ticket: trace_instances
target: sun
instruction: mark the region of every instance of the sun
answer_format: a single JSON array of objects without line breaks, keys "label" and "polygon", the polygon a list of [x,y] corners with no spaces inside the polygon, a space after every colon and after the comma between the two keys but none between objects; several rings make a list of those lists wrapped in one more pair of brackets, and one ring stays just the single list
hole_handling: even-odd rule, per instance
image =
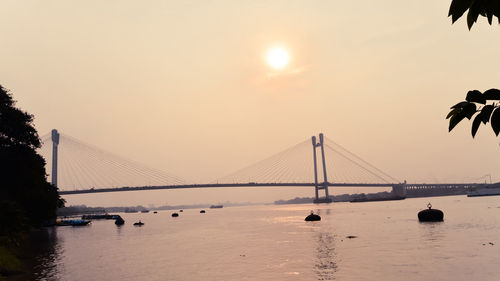
[{"label": "sun", "polygon": [[290,55],[289,53],[285,48],[281,47],[274,47],[270,49],[269,49],[267,53],[267,62],[269,66],[276,70],[280,70],[286,67],[289,63],[290,59]]}]

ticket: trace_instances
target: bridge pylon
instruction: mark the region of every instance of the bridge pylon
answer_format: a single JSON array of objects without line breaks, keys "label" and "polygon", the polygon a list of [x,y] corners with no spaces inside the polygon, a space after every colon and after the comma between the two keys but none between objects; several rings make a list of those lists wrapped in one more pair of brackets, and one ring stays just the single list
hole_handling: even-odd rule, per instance
[{"label": "bridge pylon", "polygon": [[52,147],[52,166],[51,181],[52,185],[57,186],[57,180],[58,160],[58,152],[59,136],[60,136],[57,130],[54,128],[51,132],[51,138],[53,146]]},{"label": "bridge pylon", "polygon": [[[328,184],[326,165],[324,149],[324,136],[321,132],[319,135],[319,143],[316,142],[316,136],[312,136],[313,154],[314,168],[315,190],[315,196],[314,203],[331,203],[332,199],[329,196],[328,190],[329,182]],[[321,148],[321,152],[323,172],[323,183],[318,183],[317,161],[316,150],[317,146]],[[325,197],[320,199],[319,195],[319,190],[325,190]]]}]

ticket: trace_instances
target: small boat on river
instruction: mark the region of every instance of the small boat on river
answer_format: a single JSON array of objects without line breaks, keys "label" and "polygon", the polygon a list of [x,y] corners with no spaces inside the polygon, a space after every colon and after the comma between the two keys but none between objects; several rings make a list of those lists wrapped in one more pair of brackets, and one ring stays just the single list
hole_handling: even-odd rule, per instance
[{"label": "small boat on river", "polygon": [[63,220],[57,220],[56,223],[57,226],[83,226],[87,225],[91,222],[90,220],[74,219],[65,219]]},{"label": "small boat on river", "polygon": [[143,226],[144,224],[144,223],[140,221],[133,224],[135,226]]},{"label": "small boat on river", "polygon": [[118,226],[120,226],[124,224],[125,222],[121,216],[118,216],[115,221],[115,224]]}]

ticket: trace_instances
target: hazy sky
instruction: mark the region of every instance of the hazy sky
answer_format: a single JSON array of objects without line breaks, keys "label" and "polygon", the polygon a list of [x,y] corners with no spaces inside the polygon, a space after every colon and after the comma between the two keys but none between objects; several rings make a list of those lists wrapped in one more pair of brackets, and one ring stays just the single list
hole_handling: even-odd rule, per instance
[{"label": "hazy sky", "polygon": [[[500,180],[500,141],[489,127],[481,127],[475,140],[470,135],[470,123],[460,124],[452,133],[448,133],[446,115],[450,106],[465,98],[466,90],[500,87],[499,51],[500,39],[498,25],[489,26],[482,17],[469,33],[464,18],[453,25],[447,16],[450,0],[400,1],[137,1],[40,1],[1,1],[0,6],[0,83],[13,93],[19,107],[35,115],[35,124],[41,136],[55,127],[61,132],[115,153],[191,180],[202,181],[222,176],[322,132],[396,178],[422,182],[465,180],[490,174],[495,182]],[[265,62],[266,53],[274,44],[283,46],[290,52],[291,64],[281,71],[273,71]]]}]

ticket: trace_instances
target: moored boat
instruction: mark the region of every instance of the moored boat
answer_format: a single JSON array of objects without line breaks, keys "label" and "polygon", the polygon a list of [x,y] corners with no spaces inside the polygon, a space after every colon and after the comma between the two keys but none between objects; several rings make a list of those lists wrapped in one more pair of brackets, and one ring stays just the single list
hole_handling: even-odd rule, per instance
[{"label": "moored boat", "polygon": [[61,219],[56,221],[56,225],[59,226],[82,226],[87,225],[91,222],[90,220],[74,219],[69,219],[61,220]]},{"label": "moored boat", "polygon": [[145,224],[141,221],[135,223],[132,225],[137,226],[142,226]]},{"label": "moored boat", "polygon": [[125,223],[124,219],[120,216],[118,215],[116,219],[115,220],[115,224],[118,226],[120,226],[124,224]]}]

